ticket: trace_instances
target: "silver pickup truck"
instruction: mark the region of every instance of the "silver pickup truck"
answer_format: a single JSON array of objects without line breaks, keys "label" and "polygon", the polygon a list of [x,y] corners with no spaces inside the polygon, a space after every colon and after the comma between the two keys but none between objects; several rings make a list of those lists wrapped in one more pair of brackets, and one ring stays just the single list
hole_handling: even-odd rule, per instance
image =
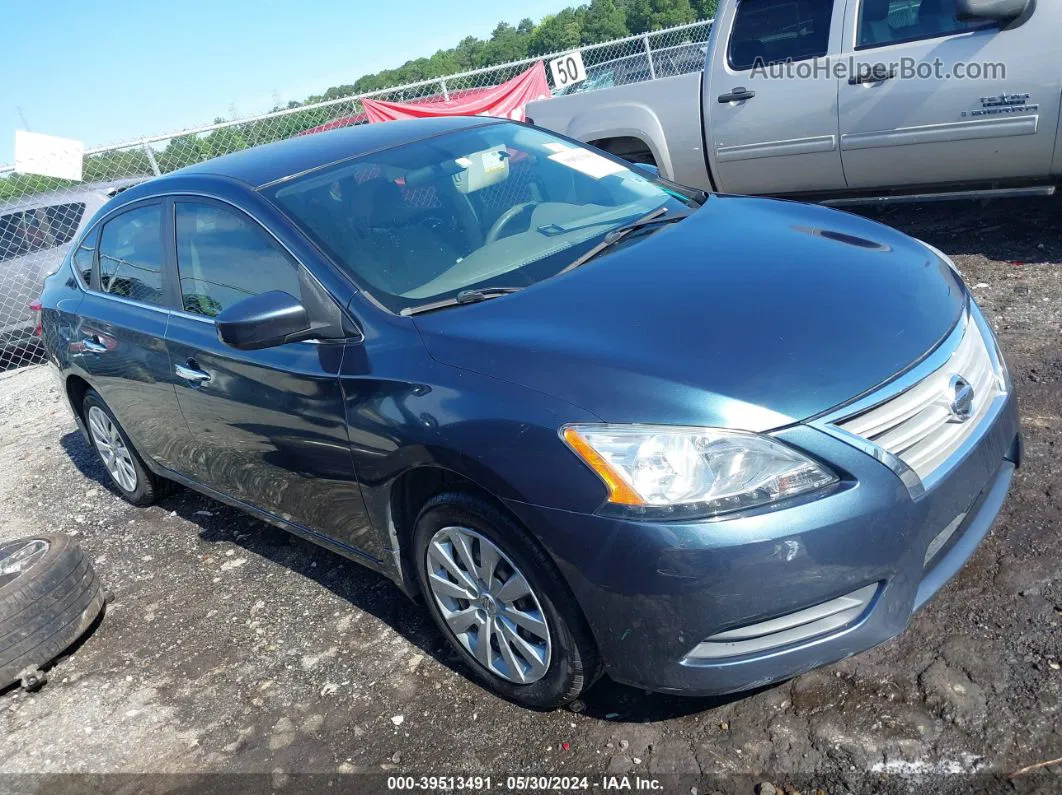
[{"label": "silver pickup truck", "polygon": [[1062,175],[1059,119],[1062,94],[1062,63],[1055,39],[1062,35],[1062,3],[1057,0],[721,0],[702,73],[693,73],[531,103],[527,113],[535,124],[595,145],[633,161],[654,164],[664,177],[698,188],[731,193],[782,195],[844,203],[954,197],[1051,194]]}]

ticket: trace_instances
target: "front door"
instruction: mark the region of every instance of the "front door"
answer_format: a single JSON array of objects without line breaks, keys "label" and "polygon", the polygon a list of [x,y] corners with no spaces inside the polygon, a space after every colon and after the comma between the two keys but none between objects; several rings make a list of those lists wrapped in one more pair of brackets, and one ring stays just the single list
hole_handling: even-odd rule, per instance
[{"label": "front door", "polygon": [[363,551],[372,541],[349,447],[339,375],[344,349],[343,343],[297,342],[259,351],[240,351],[220,342],[213,318],[223,309],[249,296],[277,289],[301,298],[303,279],[300,266],[261,225],[239,210],[219,203],[178,199],[175,204],[176,262],[183,310],[172,314],[167,334],[170,364],[178,383],[177,397],[189,431],[179,470],[210,488]]},{"label": "front door", "polygon": [[1062,70],[1050,62],[1049,37],[1056,36],[1062,16],[1056,3],[1040,3],[1029,21],[1001,30],[998,24],[957,20],[954,0],[850,0],[844,48],[854,64],[853,74],[839,80],[842,159],[849,187],[859,189],[985,181],[1009,178],[1039,178],[1049,175],[1059,116]]},{"label": "front door", "polygon": [[837,96],[831,53],[839,52],[844,4],[831,0],[743,0],[729,4],[718,20],[709,59],[710,79],[703,81],[703,105],[710,164],[719,190],[736,193],[770,194],[841,190],[846,186],[838,145]]}]

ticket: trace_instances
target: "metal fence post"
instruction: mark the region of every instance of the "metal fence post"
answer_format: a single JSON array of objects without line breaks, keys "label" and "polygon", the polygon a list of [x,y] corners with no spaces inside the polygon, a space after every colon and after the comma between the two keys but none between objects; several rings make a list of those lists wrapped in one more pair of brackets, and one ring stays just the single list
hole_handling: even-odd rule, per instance
[{"label": "metal fence post", "polygon": [[642,40],[647,57],[649,66],[650,79],[656,79],[655,68],[653,61],[652,52],[648,33],[643,35]]},{"label": "metal fence post", "polygon": [[445,79],[440,79],[439,82],[440,87],[445,101],[449,101],[450,98],[448,92],[447,85]]},{"label": "metal fence post", "polygon": [[142,143],[142,147],[147,157],[154,174],[158,176],[162,174],[156,160],[154,153],[150,145],[146,143]]}]

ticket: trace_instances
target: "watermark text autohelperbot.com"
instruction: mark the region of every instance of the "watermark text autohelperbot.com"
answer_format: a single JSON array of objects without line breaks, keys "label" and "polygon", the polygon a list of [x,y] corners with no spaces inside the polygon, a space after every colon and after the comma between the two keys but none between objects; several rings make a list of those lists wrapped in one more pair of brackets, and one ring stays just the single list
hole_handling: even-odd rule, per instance
[{"label": "watermark text autohelperbot.com", "polygon": [[769,63],[758,57],[752,66],[750,79],[817,79],[848,80],[852,82],[873,82],[877,79],[934,80],[1005,80],[1007,76],[1006,65],[1000,62],[957,62],[948,64],[938,58],[931,61],[924,61],[909,57],[900,58],[893,61],[868,61],[849,56],[845,58],[815,58],[796,61],[791,59]]}]

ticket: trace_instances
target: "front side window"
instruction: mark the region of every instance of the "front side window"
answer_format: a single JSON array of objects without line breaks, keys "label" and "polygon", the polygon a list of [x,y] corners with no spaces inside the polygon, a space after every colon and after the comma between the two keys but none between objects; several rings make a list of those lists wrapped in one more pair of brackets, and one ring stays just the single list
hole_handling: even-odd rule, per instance
[{"label": "front side window", "polygon": [[265,231],[243,214],[209,203],[178,202],[176,206],[176,236],[178,265],[183,307],[186,312],[213,317],[226,308],[248,297],[274,290],[284,291],[297,298],[301,297],[297,265]]},{"label": "front side window", "polygon": [[150,304],[162,305],[165,301],[162,286],[164,255],[162,239],[162,214],[160,205],[149,205],[132,209],[110,220],[103,226],[99,243],[99,291]]},{"label": "front side window", "polygon": [[678,214],[689,211],[687,200],[618,161],[540,130],[510,123],[490,123],[396,147],[322,169],[272,189],[268,195],[364,289],[394,312],[456,297],[463,290],[499,287],[519,288],[553,277],[603,239],[610,231],[658,210]]},{"label": "front side window", "polygon": [[860,10],[858,48],[864,48],[909,41],[932,38],[963,32],[984,25],[978,22],[958,20],[956,13],[956,0],[863,0]]},{"label": "front side window", "polygon": [[741,0],[738,6],[729,44],[728,60],[731,68],[736,71],[749,70],[759,65],[796,61],[825,56],[828,52],[831,21],[834,4],[833,0]]}]

